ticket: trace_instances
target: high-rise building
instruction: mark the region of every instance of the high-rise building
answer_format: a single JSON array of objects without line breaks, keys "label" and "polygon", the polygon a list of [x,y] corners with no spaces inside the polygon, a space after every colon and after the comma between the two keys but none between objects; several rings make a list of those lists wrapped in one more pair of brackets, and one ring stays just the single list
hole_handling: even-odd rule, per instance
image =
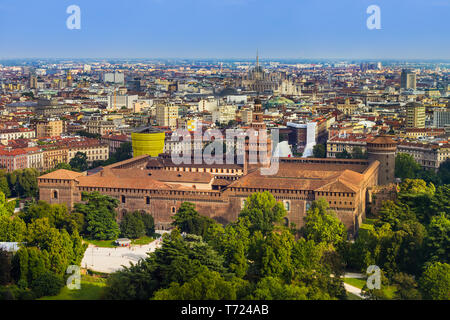
[{"label": "high-rise building", "polygon": [[124,74],[116,71],[117,72],[112,73],[112,72],[105,73],[103,78],[104,82],[105,83],[124,84]]},{"label": "high-rise building", "polygon": [[422,105],[416,102],[411,102],[406,105],[406,110],[407,114],[406,121],[406,127],[409,128],[425,128],[425,106]]},{"label": "high-rise building", "polygon": [[160,104],[156,106],[156,120],[158,125],[161,126],[169,127],[173,130],[177,128],[178,110],[178,106],[172,103],[167,103],[169,104]]},{"label": "high-rise building", "polygon": [[450,125],[450,111],[434,111],[433,114],[433,127],[440,128]]},{"label": "high-rise building", "polygon": [[416,89],[416,74],[410,70],[404,69],[403,68],[401,75],[401,88],[404,89]]},{"label": "high-rise building", "polygon": [[72,75],[70,70],[68,70],[67,73],[66,79],[67,83],[67,87],[70,87],[68,88],[72,87],[73,80]]},{"label": "high-rise building", "polygon": [[31,75],[29,81],[30,81],[29,85],[30,89],[36,89],[37,87],[37,77],[35,75]]}]

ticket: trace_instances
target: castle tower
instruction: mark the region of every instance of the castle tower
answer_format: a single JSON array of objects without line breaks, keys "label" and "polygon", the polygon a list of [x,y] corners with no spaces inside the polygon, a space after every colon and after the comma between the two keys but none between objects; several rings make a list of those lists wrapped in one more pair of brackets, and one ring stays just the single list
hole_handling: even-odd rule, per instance
[{"label": "castle tower", "polygon": [[248,163],[248,169],[257,168],[261,166],[267,166],[271,164],[269,163],[262,164],[259,155],[260,150],[267,150],[267,158],[270,162],[272,151],[272,142],[271,137],[269,132],[267,132],[267,141],[260,140],[259,134],[259,130],[266,130],[266,125],[263,120],[262,104],[260,99],[256,98],[254,103],[254,107],[252,115],[251,129],[253,129],[255,134],[258,139],[256,145],[250,144],[250,139],[246,138],[245,143],[245,163],[249,162],[250,154],[252,154],[258,159],[258,163],[254,164]]},{"label": "castle tower", "polygon": [[384,135],[376,137],[372,140],[367,143],[367,150],[369,162],[370,161],[378,160],[380,163],[378,178],[378,185],[385,185],[394,182],[395,178],[395,159],[397,147],[397,144],[390,136]]},{"label": "castle tower", "polygon": [[72,83],[73,79],[72,78],[71,72],[69,69],[67,72],[66,82],[67,80],[67,87],[72,87]]}]

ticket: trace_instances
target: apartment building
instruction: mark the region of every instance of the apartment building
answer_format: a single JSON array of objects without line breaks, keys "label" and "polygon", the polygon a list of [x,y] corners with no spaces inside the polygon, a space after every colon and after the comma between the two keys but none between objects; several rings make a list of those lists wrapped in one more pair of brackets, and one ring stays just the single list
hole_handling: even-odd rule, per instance
[{"label": "apartment building", "polygon": [[47,120],[42,120],[36,123],[36,138],[50,137],[61,136],[61,135],[64,131],[64,121],[57,119],[45,119]]},{"label": "apartment building", "polygon": [[178,112],[178,106],[172,103],[167,103],[169,104],[158,104],[156,107],[156,121],[158,126],[168,127],[172,130],[175,130],[177,128]]},{"label": "apartment building", "polygon": [[35,131],[34,129],[26,128],[13,128],[11,129],[1,129],[0,132],[0,140],[14,140],[22,138],[29,139],[35,138]]}]

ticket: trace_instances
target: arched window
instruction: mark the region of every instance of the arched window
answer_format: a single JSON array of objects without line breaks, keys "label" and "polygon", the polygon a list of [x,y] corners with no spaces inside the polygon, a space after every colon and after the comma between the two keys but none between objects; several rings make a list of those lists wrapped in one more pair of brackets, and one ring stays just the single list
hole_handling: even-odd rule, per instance
[{"label": "arched window", "polygon": [[284,204],[285,209],[286,211],[290,211],[290,202],[289,201],[285,201]]},{"label": "arched window", "polygon": [[58,199],[58,191],[54,190],[56,191],[53,191],[53,197],[54,199]]}]

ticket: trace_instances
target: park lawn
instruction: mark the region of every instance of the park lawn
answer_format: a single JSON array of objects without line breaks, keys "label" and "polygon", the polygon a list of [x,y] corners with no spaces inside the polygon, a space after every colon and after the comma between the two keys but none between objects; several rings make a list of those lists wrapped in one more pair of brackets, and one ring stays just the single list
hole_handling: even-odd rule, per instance
[{"label": "park lawn", "polygon": [[[344,282],[357,288],[362,289],[366,283],[366,279],[350,278],[343,278]],[[386,297],[390,300],[394,298],[394,295],[396,291],[396,287],[394,286],[382,286],[382,289]]]},{"label": "park lawn", "polygon": [[99,240],[87,239],[83,239],[86,243],[94,245],[98,247],[112,248],[116,247],[115,242],[115,240]]},{"label": "park lawn", "polygon": [[[94,245],[98,247],[111,248],[117,247],[116,243],[115,245],[115,240],[100,240],[84,239],[85,242]],[[132,240],[132,245],[145,245],[150,243],[156,240],[152,237],[146,236],[144,236],[139,238]]]},{"label": "park lawn", "polygon": [[82,275],[81,284],[80,290],[68,290],[67,286],[63,287],[58,295],[54,296],[45,296],[37,300],[100,300],[103,295],[104,288],[106,285],[106,279],[102,278],[98,278],[86,275]]},{"label": "park lawn", "polygon": [[366,283],[366,279],[354,278],[343,278],[344,282],[357,288],[362,289]]},{"label": "park lawn", "polygon": [[132,240],[132,245],[145,245],[150,243],[154,241],[155,239],[152,237],[146,236],[145,236]]},{"label": "park lawn", "polygon": [[348,292],[347,293],[347,300],[363,300],[363,299],[356,295],[352,293]]}]

